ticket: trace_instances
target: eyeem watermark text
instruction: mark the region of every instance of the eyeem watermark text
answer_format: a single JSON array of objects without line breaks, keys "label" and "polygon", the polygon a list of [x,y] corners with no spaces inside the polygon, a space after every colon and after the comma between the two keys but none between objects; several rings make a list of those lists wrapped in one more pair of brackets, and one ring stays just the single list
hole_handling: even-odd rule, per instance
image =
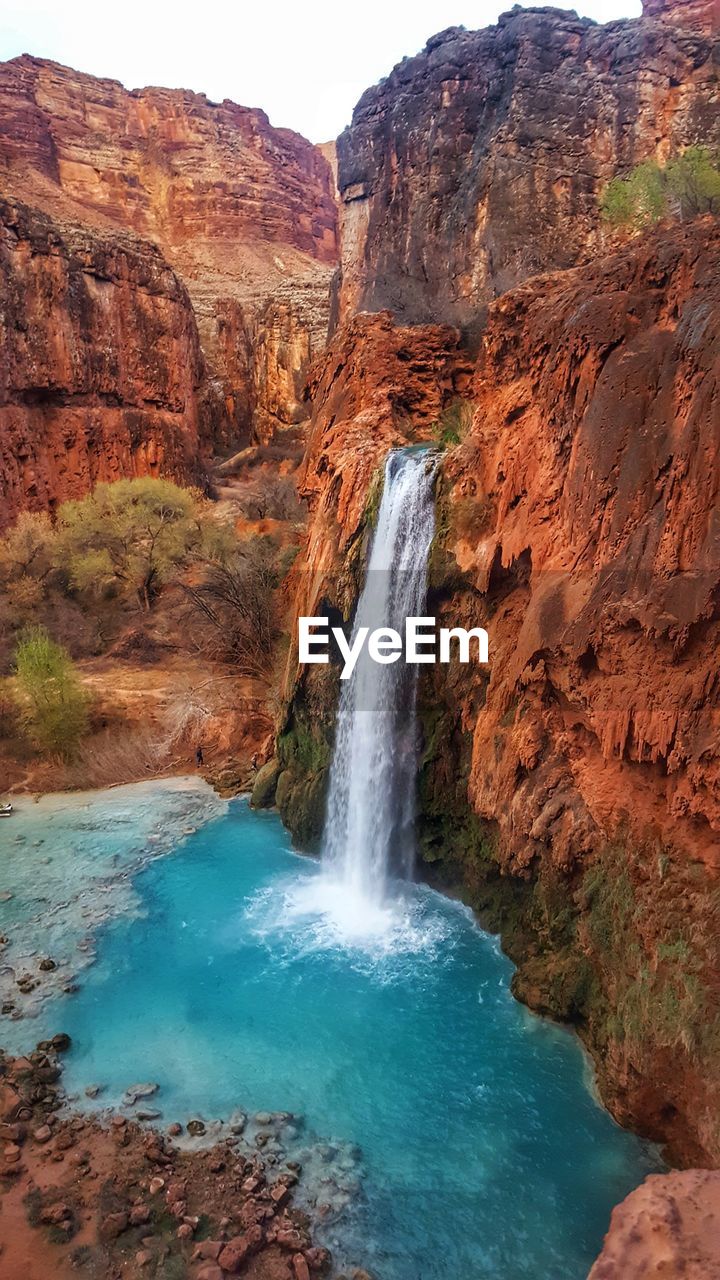
[{"label": "eyeem watermark text", "polygon": [[366,626],[360,626],[349,641],[341,627],[330,627],[328,618],[300,616],[299,621],[299,663],[328,664],[330,638],[334,638],[343,660],[341,679],[346,680],[352,675],[363,649],[367,646],[368,657],[382,665],[397,662],[402,656],[407,664],[449,663],[454,650],[461,664],[471,662],[471,645],[475,662],[486,664],[489,660],[489,640],[487,631],[482,628],[437,628],[434,617],[407,617],[405,624],[404,638],[398,630],[388,627],[371,630]]}]

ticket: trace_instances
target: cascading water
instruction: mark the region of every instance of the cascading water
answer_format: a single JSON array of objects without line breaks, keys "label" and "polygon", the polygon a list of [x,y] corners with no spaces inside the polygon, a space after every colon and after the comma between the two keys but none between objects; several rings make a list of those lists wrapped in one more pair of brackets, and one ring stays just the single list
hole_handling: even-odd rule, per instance
[{"label": "cascading water", "polygon": [[[413,830],[417,750],[416,707],[417,667],[400,660],[384,665],[371,660],[365,647],[352,676],[342,683],[330,783],[322,867],[356,903],[377,907],[384,901],[388,877],[393,874],[408,878],[412,872],[414,852]],[[358,604],[352,639],[361,627],[390,627],[404,635],[406,617],[424,614],[427,585],[427,561],[434,530],[434,458],[426,451],[394,451],[386,461],[382,499],[370,553],[366,582]]]}]

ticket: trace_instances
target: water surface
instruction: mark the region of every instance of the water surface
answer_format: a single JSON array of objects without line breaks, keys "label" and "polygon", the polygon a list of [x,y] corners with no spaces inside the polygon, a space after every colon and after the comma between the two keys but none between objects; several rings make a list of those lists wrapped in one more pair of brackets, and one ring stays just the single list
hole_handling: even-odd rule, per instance
[{"label": "water surface", "polygon": [[[98,1081],[107,1088],[100,1102],[114,1101],[135,1080],[157,1080],[163,1121],[228,1117],[235,1108],[296,1112],[305,1118],[299,1144],[318,1134],[327,1140],[307,1194],[334,1207],[349,1199],[350,1208],[325,1218],[324,1235],[342,1262],[365,1266],[383,1280],[582,1280],[600,1247],[611,1209],[657,1163],[648,1148],[617,1127],[591,1096],[583,1053],[572,1035],[527,1013],[509,994],[510,964],[462,907],[422,887],[410,887],[397,905],[360,920],[315,863],[295,854],[276,815],[252,813],[241,799],[190,834],[182,835],[187,819],[148,787],[138,791],[136,840],[127,840],[133,806],[124,805],[121,825],[106,792],[96,798],[92,828],[79,834],[82,863],[111,873],[120,842],[136,850],[129,910],[111,913],[94,931],[96,960],[81,976],[81,991],[42,1007],[37,1019],[4,1023],[4,1037],[25,1048],[42,1034],[65,1029],[74,1037],[65,1079],[70,1090]],[[13,846],[12,858],[26,866],[13,899],[2,907],[23,933],[23,893],[36,894],[48,867],[35,864],[51,843],[56,874],[73,865],[79,838],[56,824],[41,837],[36,814],[35,841]],[[159,821],[175,851],[149,862],[137,854]],[[352,1143],[361,1148],[359,1178]],[[68,954],[79,939],[68,934]]]}]

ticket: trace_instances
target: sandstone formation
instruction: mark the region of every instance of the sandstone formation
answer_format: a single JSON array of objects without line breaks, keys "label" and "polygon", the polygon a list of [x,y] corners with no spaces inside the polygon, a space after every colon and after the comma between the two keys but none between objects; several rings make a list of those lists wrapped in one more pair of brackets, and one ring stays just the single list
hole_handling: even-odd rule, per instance
[{"label": "sandstone formation", "polygon": [[720,32],[720,0],[643,0],[643,16],[668,22],[674,26],[707,34]]},{"label": "sandstone formation", "polygon": [[[23,281],[23,254],[6,238],[14,252],[13,287],[24,290],[27,307],[49,332],[40,362],[9,370],[2,376],[12,403],[12,387],[35,388],[34,450],[50,459],[65,432],[73,455],[81,450],[76,423],[64,414],[80,391],[76,372],[64,383],[68,361],[80,367],[86,356],[75,347],[77,324],[82,323],[82,349],[102,352],[109,328],[111,346],[121,333],[129,349],[145,352],[152,382],[153,334],[173,334],[180,323],[174,314],[149,329],[130,312],[147,309],[145,301],[130,303],[138,267],[130,267],[121,308],[113,291],[101,284],[85,308],[92,272],[103,282],[108,266],[86,269],[88,258],[144,261],[155,277],[154,293],[168,289],[182,304],[194,351],[173,376],[194,388],[183,409],[165,402],[161,388],[137,388],[127,402],[127,378],[112,386],[111,360],[106,365],[102,384],[81,388],[110,456],[96,475],[122,473],[128,448],[155,453],[164,428],[160,421],[145,435],[138,419],[130,446],[105,409],[144,400],[173,415],[188,444],[201,419],[204,453],[251,438],[267,439],[278,425],[300,421],[304,414],[301,391],[311,359],[325,344],[328,320],[328,288],[336,257],[336,216],[330,168],[317,149],[293,132],[273,129],[262,111],[208,101],[203,95],[157,88],[129,92],[116,82],[97,79],[27,55],[0,66],[0,155],[4,196],[42,214],[47,236],[66,246],[83,299],[52,297],[49,312],[37,268]],[[76,490],[39,464],[31,505],[59,499]],[[153,466],[182,475],[175,444],[167,468],[163,456]],[[81,235],[84,271],[77,270],[73,242]],[[17,360],[29,355],[20,337],[11,338]],[[65,345],[66,366],[51,363]],[[9,298],[12,325],[20,324],[12,307],[17,292]],[[81,485],[82,464],[69,463]],[[172,360],[184,361],[179,347]]]},{"label": "sandstone formation", "polygon": [[608,180],[649,156],[660,159],[690,143],[720,144],[718,36],[710,34],[710,20],[683,26],[690,10],[710,14],[709,0],[650,2],[647,19],[599,25],[566,11],[515,8],[481,31],[452,28],[432,38],[419,56],[403,60],[380,85],[367,90],[355,109],[351,126],[338,139],[338,175],[342,229],[342,317],[361,309],[392,309],[400,322],[448,321],[477,332],[488,302],[534,273],[590,260],[603,246],[597,199]]},{"label": "sandstone formation", "polygon": [[676,1276],[687,1280],[711,1280],[720,1274],[720,1173],[694,1170],[662,1176],[651,1176],[614,1210],[605,1247],[590,1273],[589,1280],[670,1280]]},{"label": "sandstone formation", "polygon": [[[466,441],[446,460],[448,562],[437,564],[436,586],[451,614],[484,613],[495,647],[487,685],[452,698],[469,739],[468,791],[474,812],[497,827],[491,843],[499,872],[535,884],[531,920],[514,946],[528,963],[517,977],[517,990],[535,1004],[581,1022],[599,1057],[600,1087],[619,1118],[668,1141],[680,1161],[718,1159],[718,883],[720,844],[717,647],[719,635],[720,533],[718,529],[720,360],[720,230],[702,219],[688,229],[665,232],[581,271],[530,282],[492,306],[473,391],[475,415]],[[451,582],[457,567],[467,587]]]}]

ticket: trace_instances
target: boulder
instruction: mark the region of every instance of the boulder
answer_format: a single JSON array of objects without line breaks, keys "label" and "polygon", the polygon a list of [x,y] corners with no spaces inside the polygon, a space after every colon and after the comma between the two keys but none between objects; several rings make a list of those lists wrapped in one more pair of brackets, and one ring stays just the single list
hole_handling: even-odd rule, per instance
[{"label": "boulder", "polygon": [[123,1104],[127,1106],[134,1106],[141,1099],[147,1098],[152,1096],[158,1092],[159,1088],[158,1083],[144,1083],[134,1084],[127,1089],[123,1097]]},{"label": "boulder", "polygon": [[251,807],[258,809],[268,808],[274,804],[278,778],[281,770],[281,765],[277,758],[273,758],[261,767],[256,776],[251,795]]},{"label": "boulder", "polygon": [[193,1261],[212,1261],[217,1262],[224,1245],[223,1241],[215,1240],[205,1240],[198,1243],[195,1248],[192,1255]]}]

